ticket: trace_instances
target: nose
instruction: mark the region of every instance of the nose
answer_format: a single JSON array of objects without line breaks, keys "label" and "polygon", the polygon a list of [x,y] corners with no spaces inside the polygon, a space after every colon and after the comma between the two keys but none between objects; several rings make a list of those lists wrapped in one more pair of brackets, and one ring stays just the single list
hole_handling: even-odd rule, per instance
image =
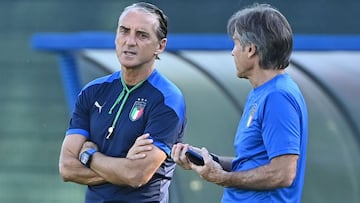
[{"label": "nose", "polygon": [[136,39],[134,34],[130,34],[125,37],[125,41],[127,45],[136,45]]}]

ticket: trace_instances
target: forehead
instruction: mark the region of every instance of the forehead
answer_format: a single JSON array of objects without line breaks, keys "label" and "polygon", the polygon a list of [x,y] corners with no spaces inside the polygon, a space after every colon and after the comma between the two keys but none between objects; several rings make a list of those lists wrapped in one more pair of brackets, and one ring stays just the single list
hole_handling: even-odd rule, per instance
[{"label": "forehead", "polygon": [[239,40],[239,35],[237,31],[235,30],[232,37],[233,40]]},{"label": "forehead", "polygon": [[148,12],[143,9],[139,8],[131,8],[129,9],[124,11],[119,18],[119,20],[118,24],[126,27],[132,29],[130,28],[137,29],[143,29],[147,30],[149,29],[153,29],[155,30],[158,25],[158,20],[156,15]]}]

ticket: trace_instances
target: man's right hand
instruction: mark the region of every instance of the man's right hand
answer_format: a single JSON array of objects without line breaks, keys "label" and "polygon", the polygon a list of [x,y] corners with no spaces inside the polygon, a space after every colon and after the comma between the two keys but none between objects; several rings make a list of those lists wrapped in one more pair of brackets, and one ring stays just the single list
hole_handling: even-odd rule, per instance
[{"label": "man's right hand", "polygon": [[79,154],[79,159],[81,154],[81,153],[91,148],[97,149],[95,150],[98,151],[98,146],[93,142],[88,140],[84,142],[82,146]]},{"label": "man's right hand", "polygon": [[[171,155],[172,159],[180,166],[184,169],[189,170],[191,169],[191,164],[187,157],[186,158],[185,152],[191,147],[187,144],[179,143],[175,144],[174,144],[172,148]],[[192,146],[191,148],[193,148]]]}]

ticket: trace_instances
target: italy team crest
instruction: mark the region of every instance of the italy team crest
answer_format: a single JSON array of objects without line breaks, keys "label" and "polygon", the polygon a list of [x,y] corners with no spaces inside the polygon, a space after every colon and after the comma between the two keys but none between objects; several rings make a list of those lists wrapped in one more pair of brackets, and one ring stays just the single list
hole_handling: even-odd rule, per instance
[{"label": "italy team crest", "polygon": [[143,115],[146,104],[146,100],[142,99],[138,99],[138,100],[134,102],[133,106],[129,114],[129,117],[131,121],[135,121],[139,119]]},{"label": "italy team crest", "polygon": [[247,123],[247,127],[250,127],[251,124],[254,117],[254,116],[257,106],[256,102],[255,104],[252,104],[249,115]]}]

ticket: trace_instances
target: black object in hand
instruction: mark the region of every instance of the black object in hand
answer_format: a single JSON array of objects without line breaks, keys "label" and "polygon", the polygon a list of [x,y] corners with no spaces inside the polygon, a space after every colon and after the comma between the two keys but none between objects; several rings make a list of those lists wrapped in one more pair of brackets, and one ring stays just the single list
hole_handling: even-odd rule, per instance
[{"label": "black object in hand", "polygon": [[[185,154],[189,160],[193,163],[197,165],[202,165],[200,166],[204,165],[204,161],[202,155],[190,149],[188,149],[185,153]],[[210,156],[211,154],[213,160],[219,163],[219,158],[215,155],[210,153]]]}]

